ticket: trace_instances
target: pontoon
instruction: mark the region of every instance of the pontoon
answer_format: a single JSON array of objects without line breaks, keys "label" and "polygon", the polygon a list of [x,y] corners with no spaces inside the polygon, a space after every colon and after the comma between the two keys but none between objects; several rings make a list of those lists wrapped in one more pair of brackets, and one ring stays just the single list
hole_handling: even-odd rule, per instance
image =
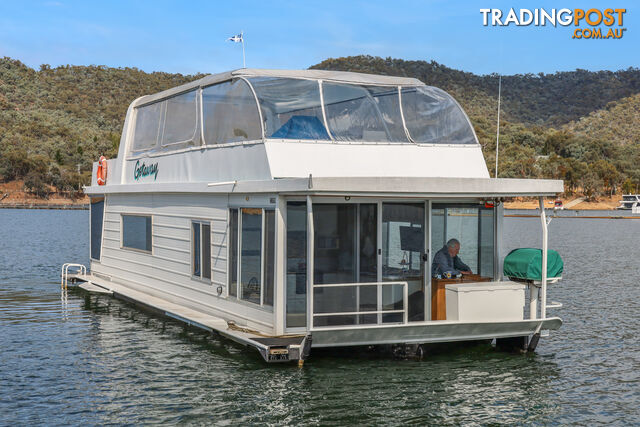
[{"label": "pontoon", "polygon": [[[547,240],[543,199],[563,192],[562,180],[491,179],[472,125],[459,104],[445,92],[415,79],[344,72],[243,69],[214,75],[133,101],[127,112],[117,158],[94,165],[93,183],[84,190],[90,197],[90,270],[71,275],[74,265],[64,266],[63,283],[71,276],[87,290],[120,297],[258,349],[266,361],[303,360],[313,348],[421,344],[475,340],[514,340],[533,350],[541,333],[561,327],[561,318],[547,316],[547,285]],[[531,195],[540,198],[542,254],[538,261],[541,277],[504,278],[503,199]],[[461,243],[460,257],[474,273],[460,278],[432,277],[431,259],[453,237]]]}]

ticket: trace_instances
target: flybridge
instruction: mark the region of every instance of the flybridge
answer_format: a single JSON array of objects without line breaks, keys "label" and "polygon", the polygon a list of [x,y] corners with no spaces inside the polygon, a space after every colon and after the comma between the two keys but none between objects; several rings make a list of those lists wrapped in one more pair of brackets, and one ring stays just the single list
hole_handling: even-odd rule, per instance
[{"label": "flybridge", "polygon": [[[355,177],[387,176],[489,178],[488,171],[472,125],[462,108],[448,93],[410,78],[315,70],[267,70],[243,69],[211,76],[162,92],[137,99],[131,104],[127,114],[118,158],[111,161],[108,186],[120,184],[204,183],[289,178],[346,176]],[[164,173],[158,172],[160,162]]]}]

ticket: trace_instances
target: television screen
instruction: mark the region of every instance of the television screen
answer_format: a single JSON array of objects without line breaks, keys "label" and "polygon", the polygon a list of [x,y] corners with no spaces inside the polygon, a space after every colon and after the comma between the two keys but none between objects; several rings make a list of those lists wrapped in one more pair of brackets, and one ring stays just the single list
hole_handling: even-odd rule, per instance
[{"label": "television screen", "polygon": [[405,251],[418,252],[422,252],[424,245],[424,239],[421,227],[401,226],[400,227],[401,250]]}]

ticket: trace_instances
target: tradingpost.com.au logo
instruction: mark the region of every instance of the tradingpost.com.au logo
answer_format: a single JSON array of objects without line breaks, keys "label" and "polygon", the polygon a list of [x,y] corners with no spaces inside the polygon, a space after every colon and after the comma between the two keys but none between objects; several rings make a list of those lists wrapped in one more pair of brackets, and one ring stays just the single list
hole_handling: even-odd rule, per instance
[{"label": "tradingpost.com.au logo", "polygon": [[575,39],[620,39],[627,29],[623,27],[623,17],[626,12],[624,8],[608,9],[553,9],[549,11],[545,9],[520,9],[517,13],[512,7],[506,14],[500,9],[485,8],[480,10],[484,26],[507,26],[511,25],[520,26],[576,26],[571,37]]}]

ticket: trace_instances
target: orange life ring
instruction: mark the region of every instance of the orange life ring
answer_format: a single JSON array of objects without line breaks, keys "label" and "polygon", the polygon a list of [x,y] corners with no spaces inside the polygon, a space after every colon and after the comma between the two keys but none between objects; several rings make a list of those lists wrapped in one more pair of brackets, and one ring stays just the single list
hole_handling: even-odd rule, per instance
[{"label": "orange life ring", "polygon": [[98,163],[97,174],[97,181],[98,185],[104,185],[106,184],[107,172],[107,160],[105,156],[101,156],[99,159]]}]

